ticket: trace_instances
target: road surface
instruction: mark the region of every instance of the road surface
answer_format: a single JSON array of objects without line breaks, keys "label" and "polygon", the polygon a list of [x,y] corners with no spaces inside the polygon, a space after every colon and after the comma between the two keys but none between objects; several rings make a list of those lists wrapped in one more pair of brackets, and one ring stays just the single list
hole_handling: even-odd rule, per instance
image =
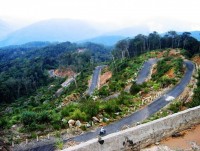
[{"label": "road surface", "polygon": [[[194,69],[194,65],[192,62],[188,61],[184,61],[185,64],[187,69],[186,68],[186,72],[184,76],[181,80],[179,84],[169,91],[163,96],[162,96],[154,101],[153,102],[142,109],[124,118],[109,125],[104,127],[107,133],[106,135],[122,130],[120,129],[125,125],[131,125],[137,122],[143,121],[144,120],[149,117],[153,114],[157,112],[162,108],[172,101],[168,98],[176,98],[183,92],[185,88],[188,84],[190,80]],[[77,136],[68,140],[65,140],[65,142],[72,140],[79,142],[83,142],[97,137],[99,133],[100,129],[100,127],[93,132],[88,132],[84,134]],[[32,149],[30,150],[33,151],[41,151],[45,150],[49,151],[54,150],[54,148],[53,144],[49,145],[48,145]],[[143,66],[145,67],[143,68],[149,68],[147,67]],[[143,75],[143,73],[140,74]]]},{"label": "road surface", "polygon": [[99,78],[99,77],[101,70],[104,66],[97,66],[94,71],[93,74],[91,83],[89,89],[88,94],[91,95],[92,95],[95,89],[97,88],[98,84],[99,80],[98,82]]},{"label": "road surface", "polygon": [[143,84],[141,83],[145,82],[146,79],[149,75],[152,67],[156,62],[157,64],[158,59],[153,58],[151,59],[150,59],[144,63],[143,68],[140,70],[139,75],[136,80],[137,85],[138,84]]}]

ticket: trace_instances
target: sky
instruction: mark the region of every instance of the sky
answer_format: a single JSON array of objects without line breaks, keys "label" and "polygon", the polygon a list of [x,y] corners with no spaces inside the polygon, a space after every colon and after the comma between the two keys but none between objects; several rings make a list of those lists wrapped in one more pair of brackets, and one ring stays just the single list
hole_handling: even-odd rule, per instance
[{"label": "sky", "polygon": [[[98,22],[110,25],[121,28],[139,24],[141,23],[149,25],[151,27],[155,27],[161,30],[163,25],[164,20],[172,20],[167,26],[175,24],[179,26],[179,24],[183,23],[180,28],[188,28],[188,30],[200,30],[200,0],[0,0],[0,19],[6,20],[13,21],[23,24],[29,24],[34,22],[56,18],[67,19],[73,19],[84,20],[92,22]],[[176,21],[179,23],[178,25]],[[187,23],[187,25],[184,24]]]}]

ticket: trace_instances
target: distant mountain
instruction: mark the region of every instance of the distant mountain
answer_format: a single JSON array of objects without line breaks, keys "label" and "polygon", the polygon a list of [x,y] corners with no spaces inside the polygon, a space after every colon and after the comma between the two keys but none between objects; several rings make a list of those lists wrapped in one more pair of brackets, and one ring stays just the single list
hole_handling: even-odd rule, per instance
[{"label": "distant mountain", "polygon": [[117,36],[100,36],[90,39],[88,39],[80,42],[91,42],[99,44],[102,44],[107,46],[111,46],[115,45],[118,41],[127,38],[123,36],[119,36],[115,35]]},{"label": "distant mountain", "polygon": [[9,24],[4,21],[0,20],[0,40],[4,38],[6,35],[12,31],[10,26],[9,25]]},{"label": "distant mountain", "polygon": [[82,21],[66,19],[51,19],[53,20],[49,20],[38,22],[16,31],[7,36],[4,40],[0,42],[0,46],[17,45],[33,41],[48,41],[52,42],[57,41],[61,42],[64,41],[71,41],[73,42],[91,38],[100,35],[99,31],[93,27],[93,26],[86,22]]},{"label": "distant mountain", "polygon": [[139,34],[143,34],[146,35],[150,33],[149,27],[145,25],[135,25],[130,27],[129,27],[118,30],[108,33],[106,34],[109,35],[118,35],[126,37],[133,37]]},{"label": "distant mountain", "polygon": [[190,32],[192,37],[196,38],[199,42],[200,40],[200,31],[192,31]]},{"label": "distant mountain", "polygon": [[36,48],[34,49],[39,48],[46,47],[46,46],[58,44],[58,42],[51,43],[51,42],[34,41],[35,42],[30,42],[20,45],[11,45],[0,48],[3,49],[11,49],[20,48],[29,49]]}]

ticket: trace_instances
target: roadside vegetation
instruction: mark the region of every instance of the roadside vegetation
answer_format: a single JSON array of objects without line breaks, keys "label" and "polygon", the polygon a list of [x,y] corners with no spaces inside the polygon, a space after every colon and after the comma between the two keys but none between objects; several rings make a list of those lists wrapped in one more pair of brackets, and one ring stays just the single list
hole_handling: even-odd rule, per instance
[{"label": "roadside vegetation", "polygon": [[[24,50],[21,49],[17,50],[13,49],[6,52],[0,50],[1,67],[0,72],[0,95],[2,95],[0,109],[0,128],[3,138],[8,142],[14,141],[16,144],[28,138],[29,139],[48,134],[57,135],[56,131],[63,134],[69,133],[77,135],[84,131],[90,130],[91,127],[103,126],[120,119],[140,109],[151,102],[152,98],[156,97],[156,93],[162,93],[167,89],[172,87],[178,83],[184,74],[185,70],[183,63],[183,57],[189,58],[199,51],[199,42],[195,39],[191,37],[189,33],[184,33],[180,36],[173,31],[169,31],[166,36],[161,37],[156,31],[146,36],[140,34],[131,39],[125,39],[118,42],[114,48],[111,55],[110,49],[104,47],[100,45],[89,43],[79,45],[67,42],[52,46],[45,47],[38,50],[28,50],[23,56]],[[105,82],[100,89],[95,91],[93,96],[88,96],[86,92],[88,88],[88,84],[95,66],[106,62],[108,66],[104,72],[108,71],[112,73],[112,77]],[[60,86],[66,79],[58,77],[50,78],[47,71],[50,69],[64,68],[63,67],[72,69],[76,73],[80,73],[76,78],[76,82],[71,83],[68,87],[64,88],[63,92],[58,96],[55,95]],[[191,107],[199,105],[200,82],[198,82],[197,87],[194,92],[193,100],[185,104],[177,100],[170,104],[167,109],[157,113],[147,120],[151,120],[177,112],[182,109],[182,106]],[[142,84],[138,85],[135,81],[138,74],[144,62],[150,58],[158,58],[159,60],[152,70],[152,77]],[[57,148],[62,148],[63,144],[58,140],[56,144]],[[18,53],[13,54],[14,50]]]}]

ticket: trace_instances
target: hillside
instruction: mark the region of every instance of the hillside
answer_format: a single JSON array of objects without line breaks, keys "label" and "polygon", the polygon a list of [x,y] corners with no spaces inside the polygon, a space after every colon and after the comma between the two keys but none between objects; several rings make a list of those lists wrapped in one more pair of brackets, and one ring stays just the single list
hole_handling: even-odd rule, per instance
[{"label": "hillside", "polygon": [[[47,85],[53,80],[48,77],[47,70],[65,67],[70,67],[73,71],[79,72],[87,68],[92,68],[97,63],[108,61],[110,58],[110,50],[102,46],[95,44],[91,43],[87,43],[81,46],[74,43],[67,42],[63,43],[46,46],[42,48],[34,47],[30,47],[30,42],[27,47],[27,44],[20,47],[15,47],[9,48],[11,47],[0,49],[0,68],[1,66],[0,73],[0,88],[1,102],[11,102],[16,99],[23,96],[29,95],[37,90],[41,86]],[[79,49],[85,49],[85,52],[79,52]],[[40,47],[44,44],[40,43]]]},{"label": "hillside", "polygon": [[[167,36],[162,37],[156,32],[151,33],[147,36],[140,34],[131,39],[123,39],[117,42],[111,53],[109,48],[97,44],[89,43],[79,44],[68,42],[45,46],[41,48],[27,49],[21,48],[11,49],[9,48],[0,50],[0,91],[1,99],[0,113],[2,117],[0,120],[1,132],[3,137],[6,142],[12,140],[16,143],[29,139],[35,139],[38,135],[45,138],[47,134],[55,136],[62,135],[67,138],[78,135],[88,130],[95,129],[93,134],[97,135],[100,126],[108,126],[112,132],[126,128],[126,123],[123,122],[124,119],[147,106],[159,96],[164,94],[177,85],[186,73],[191,74],[193,66],[193,63],[183,63],[185,58],[189,58],[199,53],[199,42],[188,33],[184,33],[180,36],[176,35],[175,32],[170,31]],[[165,98],[164,95],[160,102],[168,102],[173,101],[167,109],[157,115],[157,113],[147,120],[151,120],[174,113],[186,108],[199,105],[199,81],[197,84],[197,89],[193,89],[195,82],[192,82],[187,89],[194,92],[193,99],[179,103],[186,98],[175,100],[171,95]],[[96,89],[92,96],[87,95],[88,83],[91,79],[93,70],[96,66],[107,63],[107,68],[102,70],[102,75],[100,79],[104,79],[100,86],[100,89]],[[144,63],[151,58],[156,58],[160,59],[153,67],[148,78],[141,84],[137,84],[137,77]],[[77,74],[72,83],[64,88],[60,84],[70,79],[68,72]],[[53,70],[58,74],[55,78],[49,76],[48,71]],[[109,124],[117,121],[122,122],[113,128]],[[193,59],[198,62],[198,55]],[[62,88],[62,92],[57,95],[57,92]],[[163,103],[162,106],[157,106],[158,110],[163,107]],[[105,78],[106,74],[110,78]],[[182,90],[185,88],[180,86]]]}]

